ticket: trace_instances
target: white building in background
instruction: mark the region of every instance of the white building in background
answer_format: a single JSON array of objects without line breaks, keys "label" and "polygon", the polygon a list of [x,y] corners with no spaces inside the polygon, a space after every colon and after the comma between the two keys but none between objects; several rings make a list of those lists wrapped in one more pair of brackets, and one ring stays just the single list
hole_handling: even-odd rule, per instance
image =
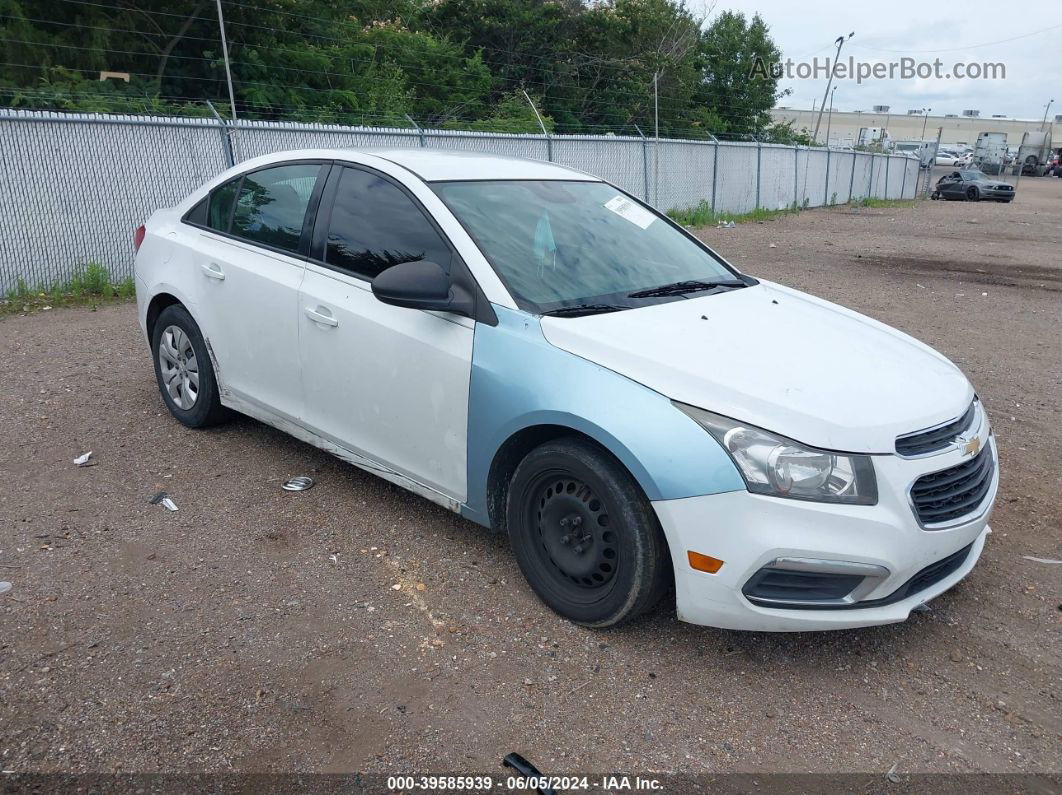
[{"label": "white building in background", "polygon": [[[936,140],[937,128],[943,128],[941,145],[965,145],[973,148],[980,132],[1002,132],[1017,145],[1026,131],[1040,129],[1042,119],[1028,120],[979,116],[979,111],[966,110],[953,114],[930,114],[926,120],[919,111],[909,112],[901,108],[889,114],[870,111],[839,111],[834,109],[829,126],[830,145],[841,147],[852,147],[866,139],[869,131],[877,131],[874,140],[879,140],[884,129],[888,140],[921,140],[924,126],[926,139]],[[818,110],[779,107],[770,111],[775,122],[792,122],[795,130],[814,131]],[[1058,136],[1062,136],[1062,116],[1047,119],[1046,131],[1051,132],[1054,126],[1060,127]],[[819,132],[820,141],[825,140],[828,110],[823,116]]]}]

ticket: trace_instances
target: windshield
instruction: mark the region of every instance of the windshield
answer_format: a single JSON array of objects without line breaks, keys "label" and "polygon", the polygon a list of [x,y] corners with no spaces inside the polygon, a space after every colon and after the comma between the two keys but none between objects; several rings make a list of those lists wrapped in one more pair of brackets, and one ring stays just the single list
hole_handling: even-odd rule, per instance
[{"label": "windshield", "polygon": [[[626,309],[667,300],[682,300],[687,294],[709,289],[718,281],[733,283],[739,276],[706,250],[655,213],[605,183],[573,181],[474,181],[436,183],[431,186],[466,228],[521,308],[537,314],[587,304],[614,309]],[[631,293],[680,283],[687,287],[642,296]]]},{"label": "windshield", "polygon": [[980,170],[967,170],[960,172],[962,179],[969,181],[976,181],[987,177]]}]

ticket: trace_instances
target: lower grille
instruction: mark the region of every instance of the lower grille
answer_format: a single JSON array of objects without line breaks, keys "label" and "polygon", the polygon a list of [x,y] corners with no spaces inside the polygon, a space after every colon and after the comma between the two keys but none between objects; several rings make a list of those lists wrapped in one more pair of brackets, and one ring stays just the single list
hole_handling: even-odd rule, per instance
[{"label": "lower grille", "polygon": [[[891,605],[918,594],[945,579],[962,567],[970,554],[973,542],[959,550],[923,568],[892,593],[882,598],[848,603],[800,604],[774,604],[759,602],[749,588],[759,576],[759,571],[749,582],[743,590],[747,598],[763,607],[782,609],[819,609],[844,610],[873,608]],[[797,599],[802,597],[790,594],[791,599]]]},{"label": "lower grille", "polygon": [[935,525],[954,521],[975,512],[990,490],[995,466],[990,445],[986,446],[977,456],[954,467],[925,475],[916,480],[911,490],[911,497],[915,513],[922,525]]}]

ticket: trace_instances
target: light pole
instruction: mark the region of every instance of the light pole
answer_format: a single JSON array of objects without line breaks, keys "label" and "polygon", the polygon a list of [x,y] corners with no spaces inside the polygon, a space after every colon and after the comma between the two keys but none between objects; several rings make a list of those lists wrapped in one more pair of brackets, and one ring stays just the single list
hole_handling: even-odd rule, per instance
[{"label": "light pole", "polygon": [[1054,103],[1054,98],[1050,99],[1045,108],[1044,117],[1041,126],[1041,132],[1046,125],[1046,121],[1050,107]]},{"label": "light pole", "polygon": [[817,119],[813,137],[813,141],[817,141],[817,136],[820,128],[822,115],[829,94],[840,53],[844,42],[854,36],[854,31],[849,33],[847,37],[841,36],[836,39],[837,51],[831,66],[829,78]]},{"label": "light pole", "polygon": [[924,143],[925,138],[925,134],[928,118],[928,114],[933,109],[929,108],[924,108],[923,111],[924,118],[923,129],[921,139]]},{"label": "light pole", "polygon": [[830,135],[834,97],[837,87],[835,86],[830,93],[829,111],[827,117],[826,146],[828,149],[830,146]]}]

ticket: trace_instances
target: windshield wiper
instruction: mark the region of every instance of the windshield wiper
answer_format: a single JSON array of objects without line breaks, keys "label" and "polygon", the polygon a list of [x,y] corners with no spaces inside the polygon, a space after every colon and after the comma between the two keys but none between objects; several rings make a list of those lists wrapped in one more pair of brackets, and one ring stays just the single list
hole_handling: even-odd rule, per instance
[{"label": "windshield wiper", "polygon": [[677,282],[630,293],[629,298],[657,297],[683,294],[719,288],[738,288],[747,286],[746,282],[736,279],[708,281],[690,280]]},{"label": "windshield wiper", "polygon": [[580,304],[563,307],[543,312],[543,316],[561,316],[574,317],[619,311],[632,308],[633,307],[600,303],[596,304]]}]

